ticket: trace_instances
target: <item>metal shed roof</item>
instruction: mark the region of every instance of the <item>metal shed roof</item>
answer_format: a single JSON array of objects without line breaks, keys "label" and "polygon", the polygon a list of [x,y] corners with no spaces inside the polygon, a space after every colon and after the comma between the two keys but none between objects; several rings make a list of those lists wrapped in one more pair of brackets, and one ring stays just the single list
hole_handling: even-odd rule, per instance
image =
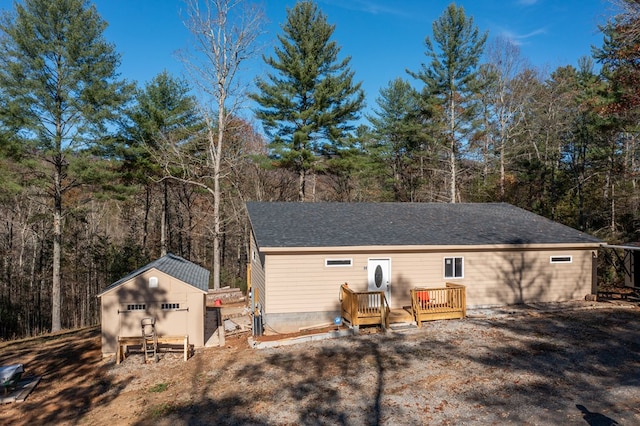
[{"label": "metal shed roof", "polygon": [[101,292],[98,296],[103,294],[139,275],[153,268],[195,287],[205,292],[208,292],[209,280],[210,271],[194,263],[174,254],[168,253],[168,254],[145,265],[110,285]]}]

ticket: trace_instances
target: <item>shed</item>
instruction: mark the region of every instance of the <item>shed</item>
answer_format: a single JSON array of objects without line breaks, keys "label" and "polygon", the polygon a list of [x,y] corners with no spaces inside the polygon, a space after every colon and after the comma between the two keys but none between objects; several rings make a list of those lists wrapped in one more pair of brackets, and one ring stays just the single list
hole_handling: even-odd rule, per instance
[{"label": "shed", "polygon": [[196,347],[202,347],[205,343],[206,298],[207,297],[210,271],[202,267],[173,254],[168,254],[134,271],[110,285],[98,295],[101,299],[102,335],[102,352],[104,356],[116,353],[118,337],[141,337],[141,319],[147,317],[155,318],[156,333],[160,336],[188,336],[189,343]]},{"label": "shed", "polygon": [[261,312],[264,324],[277,331],[291,331],[298,328],[332,321],[340,313],[339,290],[344,282],[355,291],[383,290],[391,309],[410,305],[410,290],[417,287],[440,288],[449,283],[465,285],[468,308],[523,303],[577,300],[596,292],[597,253],[602,240],[506,203],[317,203],[249,202],[247,206],[251,228],[250,279],[253,294],[252,305]]}]

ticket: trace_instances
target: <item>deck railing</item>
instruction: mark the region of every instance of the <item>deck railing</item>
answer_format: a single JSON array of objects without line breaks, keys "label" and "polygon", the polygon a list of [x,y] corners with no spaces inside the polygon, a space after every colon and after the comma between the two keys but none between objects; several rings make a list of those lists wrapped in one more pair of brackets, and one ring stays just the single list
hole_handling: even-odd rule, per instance
[{"label": "deck railing", "polygon": [[390,308],[383,291],[365,292],[353,292],[345,283],[340,288],[341,312],[341,316],[347,321],[354,326],[367,325],[380,325],[385,329],[389,327],[389,316]]},{"label": "deck railing", "polygon": [[463,285],[451,283],[446,283],[446,287],[442,288],[415,288],[410,290],[411,296],[411,303],[412,313],[417,324],[420,328],[422,321],[464,318],[466,315],[466,289]]}]

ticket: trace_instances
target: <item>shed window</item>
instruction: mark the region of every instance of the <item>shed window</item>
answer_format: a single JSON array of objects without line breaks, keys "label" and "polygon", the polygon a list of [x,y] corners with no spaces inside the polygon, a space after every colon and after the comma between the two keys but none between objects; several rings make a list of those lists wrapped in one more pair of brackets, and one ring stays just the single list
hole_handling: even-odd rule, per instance
[{"label": "shed window", "polygon": [[163,310],[167,310],[180,309],[180,304],[178,303],[162,303],[161,305],[161,309]]},{"label": "shed window", "polygon": [[564,256],[551,256],[550,259],[550,263],[572,263],[572,256],[568,255]]},{"label": "shed window", "polygon": [[146,304],[128,304],[127,306],[127,310],[130,311],[146,310]]},{"label": "shed window", "polygon": [[325,259],[325,266],[330,267],[345,267],[352,266],[352,259]]},{"label": "shed window", "polygon": [[463,257],[445,257],[444,260],[444,278],[463,278],[463,263],[464,265]]}]

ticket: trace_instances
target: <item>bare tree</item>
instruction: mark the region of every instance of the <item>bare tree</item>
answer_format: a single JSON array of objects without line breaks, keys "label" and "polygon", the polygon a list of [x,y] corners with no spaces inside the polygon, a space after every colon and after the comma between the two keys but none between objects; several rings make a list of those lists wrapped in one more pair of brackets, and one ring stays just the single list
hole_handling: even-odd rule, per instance
[{"label": "bare tree", "polygon": [[520,125],[524,117],[522,110],[526,104],[526,99],[529,94],[528,80],[522,74],[527,68],[526,61],[521,57],[519,47],[507,39],[499,37],[489,45],[487,55],[489,59],[488,66],[495,77],[495,82],[488,95],[494,110],[495,115],[493,124],[494,148],[498,156],[500,179],[500,199],[504,202],[505,194],[506,164],[509,147],[523,129]]},{"label": "bare tree", "polygon": [[239,75],[243,64],[258,53],[256,40],[260,36],[265,19],[263,10],[258,6],[242,0],[185,0],[187,5],[185,24],[193,36],[193,51],[181,56],[192,78],[194,86],[206,97],[201,99],[203,116],[206,124],[206,146],[204,150],[206,164],[208,171],[208,176],[196,176],[190,172],[190,168],[183,169],[183,179],[203,188],[213,196],[213,272],[214,288],[220,288],[221,254],[221,207],[222,195],[221,188],[223,149],[226,135],[230,133],[229,127],[246,97],[247,85],[242,83]]}]

